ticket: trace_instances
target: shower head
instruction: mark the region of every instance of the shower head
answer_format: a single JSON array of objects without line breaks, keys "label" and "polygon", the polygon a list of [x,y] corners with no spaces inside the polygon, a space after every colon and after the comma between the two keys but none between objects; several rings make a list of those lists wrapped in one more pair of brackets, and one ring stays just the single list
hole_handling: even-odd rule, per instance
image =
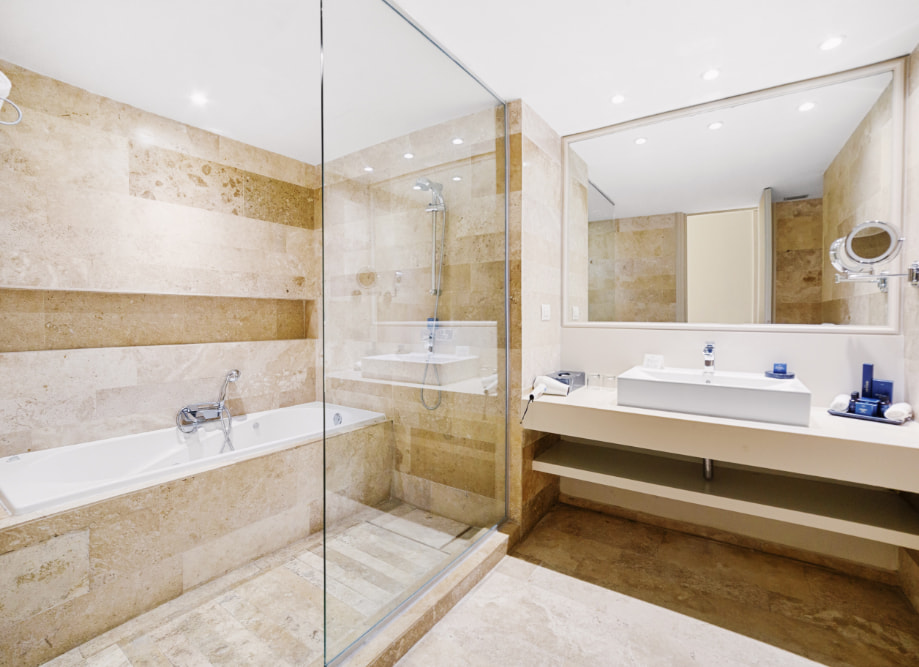
[{"label": "shower head", "polygon": [[432,206],[443,207],[444,203],[443,193],[442,195],[443,187],[441,183],[434,182],[425,177],[419,177],[413,187],[417,190],[428,191],[432,191]]},{"label": "shower head", "polygon": [[429,190],[442,193],[443,185],[440,183],[434,182],[425,177],[420,177],[416,182],[415,189],[426,191]]}]

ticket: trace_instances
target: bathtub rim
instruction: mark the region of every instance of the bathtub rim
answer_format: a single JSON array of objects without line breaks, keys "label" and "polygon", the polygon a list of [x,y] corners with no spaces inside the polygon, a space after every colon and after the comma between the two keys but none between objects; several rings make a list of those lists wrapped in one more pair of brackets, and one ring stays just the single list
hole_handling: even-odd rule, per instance
[{"label": "bathtub rim", "polygon": [[[313,401],[275,409],[243,414],[238,417],[256,418],[263,413],[306,405],[318,404],[327,410],[331,408],[358,409],[376,415],[361,423],[343,425],[298,439],[265,451],[255,451],[241,450],[224,457],[211,457],[179,472],[163,469],[162,474],[150,479],[127,484],[122,487],[95,492],[91,491],[79,499],[66,500],[43,508],[17,514],[11,512],[0,502],[0,511],[7,515],[0,515],[0,531],[32,522],[94,505],[161,485],[190,478],[231,465],[320,442],[325,438],[331,438],[346,435],[357,430],[393,421],[383,413],[318,401]],[[81,445],[87,443],[75,443]]]}]

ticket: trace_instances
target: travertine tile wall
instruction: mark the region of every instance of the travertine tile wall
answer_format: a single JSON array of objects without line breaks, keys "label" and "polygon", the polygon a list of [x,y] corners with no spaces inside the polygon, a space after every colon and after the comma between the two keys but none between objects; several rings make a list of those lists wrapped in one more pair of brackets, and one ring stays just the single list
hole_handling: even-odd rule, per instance
[{"label": "travertine tile wall", "polygon": [[53,290],[0,289],[0,353],[7,352],[243,341],[259,341],[316,338],[317,325],[313,300],[265,299],[145,294],[123,294]]},{"label": "travertine tile wall", "polygon": [[[567,300],[571,311],[567,314],[573,319],[577,307],[577,320],[601,319],[605,312],[598,312],[595,318],[589,311],[591,307],[590,294],[590,245],[588,196],[589,176],[587,163],[574,149],[569,147],[568,152],[568,177],[566,201],[567,215],[562,232],[567,235],[567,263],[566,267],[567,291]],[[612,298],[611,294],[606,298]]]},{"label": "travertine tile wall", "polygon": [[[504,127],[503,110],[491,108],[397,138],[327,163],[325,177],[326,365],[326,396],[329,401],[380,411],[392,417],[395,442],[393,489],[394,496],[457,521],[490,526],[504,516],[505,462],[503,371],[497,389],[487,395],[425,389],[428,405],[441,404],[429,411],[419,401],[419,389],[348,376],[364,356],[425,349],[418,333],[435,310],[431,287],[432,214],[425,211],[432,193],[412,189],[420,176],[442,184],[447,211],[445,256],[438,315],[439,321],[484,322],[499,333],[489,349],[480,350],[483,376],[504,369]],[[448,351],[456,342],[447,342],[438,351]],[[440,239],[442,219],[438,212],[437,232]],[[397,327],[393,322],[422,324]],[[402,156],[408,151],[415,155],[410,161]],[[407,335],[403,340],[393,336],[400,331]],[[458,136],[463,144],[451,143]]]},{"label": "travertine tile wall", "polygon": [[617,300],[616,283],[617,274],[616,269],[615,244],[617,225],[616,219],[591,221],[588,225],[588,245],[589,249],[588,278],[589,321],[616,321],[616,304]]},{"label": "travertine tile wall", "polygon": [[776,202],[773,206],[774,246],[775,259],[774,272],[775,315],[774,322],[781,324],[822,324],[822,291],[824,251],[822,198],[804,200]]},{"label": "travertine tile wall", "polygon": [[[561,137],[522,101],[509,103],[511,183],[510,188],[511,306],[511,376],[508,389],[511,409],[509,417],[509,517],[520,525],[524,535],[559,497],[559,477],[532,471],[532,461],[544,449],[555,442],[557,436],[524,429],[518,422],[526,401],[521,400],[524,391],[530,388],[536,375],[559,370],[561,349],[561,276],[562,202]],[[542,304],[550,305],[551,318],[548,322],[541,319]]]},{"label": "travertine tile wall", "polygon": [[[867,220],[890,220],[891,208],[890,176],[891,151],[900,149],[892,144],[892,85],[881,96],[844,145],[824,174],[823,210],[824,220],[823,244],[827,249],[835,239],[846,235],[858,224]],[[887,295],[879,291],[875,285],[851,283],[834,284],[835,270],[830,263],[828,253],[823,260],[822,297],[822,321],[836,324],[887,325]]]},{"label": "travertine tile wall", "polygon": [[677,322],[677,226],[682,218],[681,214],[674,213],[589,222],[590,272],[590,321],[653,322]]},{"label": "travertine tile wall", "polygon": [[[101,501],[34,518],[0,517],[0,665],[35,666],[207,581],[237,568],[239,578],[254,577],[260,570],[250,562],[320,529],[323,522],[323,442],[319,440]],[[327,438],[326,508],[332,519],[352,511],[356,504],[377,505],[390,495],[392,450],[391,422],[384,422]]]},{"label": "travertine tile wall", "polygon": [[231,391],[236,410],[249,411],[315,399],[318,358],[316,304],[320,295],[319,169],[127,106],[2,61],[0,66],[12,81],[25,117],[19,125],[0,127],[0,200],[4,201],[0,219],[0,318],[7,338],[32,337],[34,350],[0,353],[0,456],[169,426],[181,404],[213,398],[227,369],[239,368],[243,374]]}]

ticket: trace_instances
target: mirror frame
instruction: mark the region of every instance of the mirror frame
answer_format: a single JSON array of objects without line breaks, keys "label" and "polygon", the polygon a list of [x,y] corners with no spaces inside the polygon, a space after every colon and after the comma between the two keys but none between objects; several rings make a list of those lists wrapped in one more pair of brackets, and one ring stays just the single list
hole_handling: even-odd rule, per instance
[{"label": "mirror frame", "polygon": [[[572,320],[568,291],[568,223],[569,149],[571,144],[608,134],[749,103],[889,72],[892,76],[892,134],[893,148],[891,152],[891,224],[903,233],[905,105],[905,90],[906,56],[865,66],[664,112],[573,134],[563,136],[561,141],[562,179],[562,241],[561,274],[562,327],[614,329],[653,329],[678,330],[816,333],[838,333],[899,334],[901,302],[904,291],[897,280],[888,303],[887,326],[847,325],[784,324],[707,324],[676,322],[612,322]],[[891,268],[892,273],[899,270],[899,258],[895,258]]]}]

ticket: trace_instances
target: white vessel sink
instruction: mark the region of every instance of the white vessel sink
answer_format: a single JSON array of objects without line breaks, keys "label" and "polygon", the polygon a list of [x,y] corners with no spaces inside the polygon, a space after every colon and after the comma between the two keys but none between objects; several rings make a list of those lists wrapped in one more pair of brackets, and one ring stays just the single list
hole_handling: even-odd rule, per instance
[{"label": "white vessel sink", "polygon": [[[419,384],[424,383],[430,385],[445,385],[476,377],[479,373],[479,358],[475,356],[465,356],[439,353],[414,352],[402,354],[389,354],[368,356],[361,359],[361,377]],[[427,368],[427,377],[424,376]]]},{"label": "white vessel sink", "polygon": [[776,379],[757,373],[718,371],[707,375],[700,369],[665,368],[655,369],[636,366],[618,376],[618,405],[625,406],[791,425],[809,426],[811,393],[799,379]]}]

